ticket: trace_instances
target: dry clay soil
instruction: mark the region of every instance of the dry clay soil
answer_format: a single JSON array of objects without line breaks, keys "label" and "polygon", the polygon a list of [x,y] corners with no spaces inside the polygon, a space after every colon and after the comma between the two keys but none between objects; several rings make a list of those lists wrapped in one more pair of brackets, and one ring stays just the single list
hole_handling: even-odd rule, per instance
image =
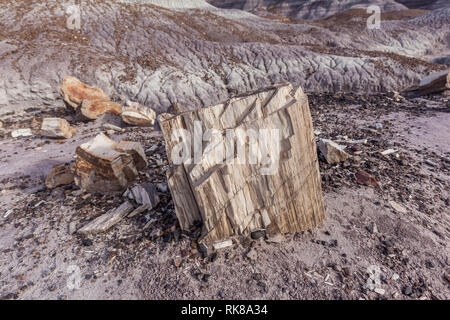
[{"label": "dry clay soil", "polygon": [[[205,255],[196,250],[196,241],[178,231],[170,193],[166,188],[164,171],[167,167],[163,140],[158,129],[125,127],[118,119],[105,117],[89,123],[79,121],[64,107],[31,109],[21,113],[11,113],[2,117],[4,132],[0,145],[0,297],[7,299],[449,299],[450,171],[450,108],[448,98],[438,97],[396,102],[383,95],[363,96],[348,94],[311,94],[309,98],[317,137],[338,140],[366,138],[368,143],[354,148],[347,144],[351,159],[334,167],[320,162],[327,216],[322,227],[307,232],[287,235],[273,244],[264,239],[234,238],[232,247]],[[161,200],[157,207],[136,217],[123,220],[106,233],[87,238],[69,234],[68,227],[72,221],[78,227],[125,201],[122,194],[83,194],[73,185],[46,190],[43,179],[54,164],[73,161],[76,146],[102,131],[102,122],[113,122],[125,128],[124,132],[112,134],[113,139],[125,138],[143,143],[150,164],[136,183],[147,181],[157,184]],[[72,139],[61,141],[44,138],[36,134],[31,137],[12,138],[7,132],[16,128],[33,127],[32,118],[38,119],[50,116],[65,117],[79,130]],[[357,183],[354,174],[361,169],[375,176],[379,184],[378,188]],[[380,152],[391,148],[399,151],[395,154],[383,157]],[[404,208],[405,212],[396,211],[389,202],[394,201]],[[381,129],[371,129],[377,123],[383,124]]]}]

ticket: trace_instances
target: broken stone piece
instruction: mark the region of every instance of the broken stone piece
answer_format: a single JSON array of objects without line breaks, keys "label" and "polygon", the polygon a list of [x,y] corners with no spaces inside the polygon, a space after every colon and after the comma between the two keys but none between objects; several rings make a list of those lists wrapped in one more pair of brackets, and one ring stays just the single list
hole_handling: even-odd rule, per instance
[{"label": "broken stone piece", "polygon": [[400,101],[404,100],[404,97],[400,95],[400,93],[396,91],[390,91],[392,92],[388,92],[387,96],[395,101],[399,102]]},{"label": "broken stone piece", "polygon": [[13,138],[22,137],[20,136],[25,137],[32,136],[33,134],[30,128],[25,128],[23,129],[18,129],[11,132],[11,135]]},{"label": "broken stone piece", "polygon": [[133,197],[137,204],[144,205],[149,205],[149,209],[153,208],[154,207],[158,204],[159,200],[155,187],[150,183],[144,183],[144,184],[136,186],[131,189],[131,193]]},{"label": "broken stone piece", "polygon": [[75,178],[75,182],[83,191],[96,192],[122,191],[131,182],[137,178],[138,174],[138,168],[144,168],[147,162],[142,150],[142,146],[139,143],[123,141],[119,143],[109,138],[103,134],[99,134],[92,140],[77,147],[76,152],[77,158],[74,165]]},{"label": "broken stone piece", "polygon": [[134,217],[152,208],[152,206],[148,204],[144,204],[146,205],[142,205],[131,212],[127,217],[130,218]]},{"label": "broken stone piece", "polygon": [[40,130],[40,135],[53,138],[62,138],[69,139],[77,132],[76,128],[71,127],[68,121],[64,119],[56,118],[44,118]]},{"label": "broken stone piece", "polygon": [[389,201],[389,203],[394,210],[399,213],[406,214],[407,212],[406,208],[405,208],[401,205],[394,201]]},{"label": "broken stone piece", "polygon": [[231,239],[228,239],[228,240],[217,242],[213,244],[213,246],[214,250],[218,250],[223,249],[227,247],[229,247],[233,245],[233,243]]},{"label": "broken stone piece", "polygon": [[60,89],[60,93],[64,101],[73,108],[76,109],[79,107],[84,100],[96,100],[98,99],[109,100],[108,95],[101,89],[89,86],[74,77],[64,77]]},{"label": "broken stone piece", "polygon": [[110,130],[116,131],[119,132],[123,132],[124,130],[124,129],[120,127],[113,124],[107,123],[106,123],[102,125],[102,128],[109,131]]},{"label": "broken stone piece", "polygon": [[156,115],[155,111],[148,107],[143,106],[136,102],[128,102],[127,105],[122,108],[121,116],[124,122],[131,125],[138,126],[153,126],[156,119]]},{"label": "broken stone piece", "polygon": [[121,114],[122,107],[121,104],[107,100],[103,99],[97,99],[95,100],[83,100],[81,107],[81,114],[85,117],[92,120],[97,118],[102,115],[106,113],[117,115]]},{"label": "broken stone piece", "polygon": [[392,149],[388,149],[386,150],[381,152],[381,154],[385,156],[399,152],[397,151],[399,150]]},{"label": "broken stone piece", "polygon": [[410,96],[420,96],[432,94],[437,94],[447,92],[447,94],[450,90],[450,69],[442,71],[433,73],[423,79],[419,85],[415,87],[409,89],[405,92]]},{"label": "broken stone piece", "polygon": [[147,165],[147,161],[146,157],[145,152],[142,146],[139,142],[121,141],[115,147],[116,150],[122,152],[129,154],[133,157],[133,160],[137,169],[139,170],[143,170]]},{"label": "broken stone piece", "polygon": [[[239,96],[219,105],[184,112],[175,116],[163,116],[159,118],[166,144],[168,158],[172,167],[167,171],[168,182],[181,228],[186,231],[194,230],[197,222],[203,224],[199,242],[212,243],[224,240],[234,235],[248,235],[253,231],[265,229],[268,235],[272,234],[305,231],[321,224],[325,215],[317,157],[317,151],[310,112],[307,97],[301,89],[296,90],[289,84],[282,84],[256,92]],[[177,162],[180,151],[180,139],[171,140],[174,133],[188,133],[192,138],[199,128],[206,132],[211,129],[218,133],[216,137],[225,137],[227,133],[236,138],[229,142],[237,148],[250,139],[249,135],[257,132],[268,135],[252,145],[259,155],[259,161],[250,161],[248,152],[242,163],[236,159],[237,153],[229,157],[218,150],[224,144],[213,138],[197,148],[201,151],[197,160],[192,155],[181,162]],[[189,137],[183,135],[184,142]]]},{"label": "broken stone piece", "polygon": [[50,171],[45,181],[45,184],[47,188],[51,189],[55,188],[59,186],[66,185],[70,184],[74,182],[74,175],[70,167],[70,165],[66,164],[61,164],[54,166]]},{"label": "broken stone piece", "polygon": [[359,170],[355,175],[356,181],[361,184],[368,185],[375,187],[377,187],[379,186],[377,181],[376,181],[375,177],[366,172],[362,170]]},{"label": "broken stone piece", "polygon": [[342,146],[339,145],[331,140],[325,139],[321,139],[318,143],[318,148],[320,152],[323,156],[329,165],[330,164],[334,164],[345,161],[349,158],[349,155],[344,151]]},{"label": "broken stone piece", "polygon": [[78,233],[86,235],[100,233],[106,231],[119,222],[131,212],[134,208],[132,204],[126,201],[119,206],[119,207],[112,210],[100,216],[78,230]]}]

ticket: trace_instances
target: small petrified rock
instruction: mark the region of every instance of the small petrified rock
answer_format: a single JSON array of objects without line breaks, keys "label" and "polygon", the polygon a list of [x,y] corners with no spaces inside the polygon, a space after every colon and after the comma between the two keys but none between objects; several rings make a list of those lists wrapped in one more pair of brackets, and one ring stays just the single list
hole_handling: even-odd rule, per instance
[{"label": "small petrified rock", "polygon": [[128,215],[134,208],[130,202],[125,201],[122,205],[100,216],[78,230],[78,233],[86,235],[90,234],[94,234],[107,231],[110,228],[116,224]]},{"label": "small petrified rock", "polygon": [[89,86],[74,77],[65,77],[62,82],[60,89],[60,93],[64,101],[73,108],[76,109],[79,107],[84,100],[96,100],[98,99],[109,100],[108,95],[101,89]]},{"label": "small petrified rock", "polygon": [[77,132],[76,128],[71,127],[68,121],[64,119],[58,118],[44,118],[41,125],[40,134],[43,136],[54,138],[62,138],[69,139]]},{"label": "small petrified rock", "polygon": [[28,137],[33,135],[33,134],[30,128],[26,128],[22,129],[18,129],[11,132],[11,136],[14,138],[21,137]]},{"label": "small petrified rock", "polygon": [[389,201],[389,203],[394,210],[399,213],[406,214],[407,212],[406,208],[405,208],[401,205],[394,201]]},{"label": "small petrified rock", "polygon": [[65,164],[60,164],[55,166],[50,170],[50,171],[45,181],[45,184],[47,188],[51,189],[55,188],[59,186],[66,185],[73,183],[74,179],[74,175],[69,165]]},{"label": "small petrified rock", "polygon": [[102,115],[106,113],[117,115],[121,114],[122,107],[121,104],[107,100],[103,99],[98,99],[96,100],[83,100],[81,107],[81,114],[85,117],[92,120],[97,118]]},{"label": "small petrified rock", "polygon": [[366,172],[362,170],[359,170],[355,175],[356,181],[361,184],[368,185],[375,187],[377,187],[379,186],[377,181],[374,176],[373,176]]},{"label": "small petrified rock", "polygon": [[330,164],[334,164],[345,161],[349,158],[349,155],[344,151],[342,146],[339,145],[331,140],[325,139],[321,139],[318,143],[318,148],[320,152],[323,156],[329,165]]},{"label": "small petrified rock", "polygon": [[122,108],[122,112],[121,116],[123,121],[131,125],[140,126],[153,126],[156,119],[156,115],[155,111],[148,107],[143,106],[136,102],[128,102],[127,105]]}]

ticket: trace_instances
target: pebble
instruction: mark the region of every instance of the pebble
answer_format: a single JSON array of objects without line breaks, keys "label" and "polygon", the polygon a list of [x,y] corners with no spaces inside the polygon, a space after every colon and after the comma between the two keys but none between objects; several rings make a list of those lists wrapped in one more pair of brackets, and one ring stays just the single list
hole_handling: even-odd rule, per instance
[{"label": "pebble", "polygon": [[401,277],[396,273],[395,272],[392,276],[392,280],[395,281],[399,279]]},{"label": "pebble", "polygon": [[180,257],[175,257],[175,259],[173,261],[173,265],[177,268],[179,268],[181,266],[182,260]]},{"label": "pebble", "polygon": [[406,214],[407,212],[407,210],[401,205],[394,201],[389,201],[390,206],[397,212],[399,213]]},{"label": "pebble", "polygon": [[402,289],[402,293],[405,295],[410,296],[412,293],[412,288],[410,286],[406,286]]},{"label": "pebble", "polygon": [[156,184],[156,187],[160,192],[165,193],[168,191],[168,185],[164,183],[160,183]]},{"label": "pebble", "polygon": [[68,226],[69,234],[72,235],[76,232],[77,229],[76,228],[76,223],[77,222],[73,221],[69,223],[69,228]]},{"label": "pebble", "polygon": [[352,272],[350,267],[344,267],[343,270],[344,275],[348,277],[352,275]]},{"label": "pebble", "polygon": [[333,266],[333,270],[339,272],[343,271],[342,270],[342,269],[338,264],[334,264]]},{"label": "pebble", "polygon": [[374,292],[380,295],[384,295],[385,294],[385,290],[381,288],[376,288],[375,287]]},{"label": "pebble", "polygon": [[11,135],[13,138],[22,137],[20,136],[25,137],[31,136],[33,135],[31,130],[30,128],[27,128],[23,129],[18,129],[11,132]]},{"label": "pebble", "polygon": [[446,273],[445,272],[444,276],[443,276],[446,281],[450,283],[450,275]]},{"label": "pebble", "polygon": [[254,261],[257,260],[257,254],[256,250],[252,248],[247,254],[248,255],[246,255],[248,259],[249,257],[249,259]]},{"label": "pebble", "polygon": [[203,279],[201,279],[205,282],[208,282],[211,276],[210,274],[203,274]]},{"label": "pebble", "polygon": [[251,233],[251,237],[253,240],[257,240],[265,236],[265,230],[259,230],[255,231]]},{"label": "pebble", "polygon": [[231,239],[228,239],[228,240],[217,242],[213,244],[213,248],[216,250],[224,249],[225,248],[233,245],[233,243]]},{"label": "pebble", "polygon": [[427,159],[426,161],[425,159],[425,164],[426,164],[432,167],[437,167],[437,164],[432,161]]}]

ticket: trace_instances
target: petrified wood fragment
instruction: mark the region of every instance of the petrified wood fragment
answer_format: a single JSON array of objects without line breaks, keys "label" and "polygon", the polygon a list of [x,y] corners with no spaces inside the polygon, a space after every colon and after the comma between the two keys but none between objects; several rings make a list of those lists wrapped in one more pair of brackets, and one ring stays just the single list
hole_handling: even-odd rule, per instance
[{"label": "petrified wood fragment", "polygon": [[60,93],[64,101],[69,105],[75,109],[79,107],[84,100],[96,100],[98,99],[109,100],[108,96],[102,89],[98,88],[92,87],[83,83],[76,78],[72,77],[64,77],[60,89]]},{"label": "petrified wood fragment", "polygon": [[419,85],[415,87],[408,89],[405,94],[411,97],[418,96],[422,96],[431,94],[448,93],[450,92],[450,69],[440,72],[435,73],[423,79]]},{"label": "petrified wood fragment", "polygon": [[139,143],[126,141],[117,142],[109,138],[105,134],[100,134],[92,140],[77,147],[76,152],[77,158],[74,165],[75,177],[75,182],[81,189],[91,192],[101,192],[118,191],[123,189],[138,176],[138,171],[143,169],[147,166],[147,161],[142,147]]},{"label": "petrified wood fragment", "polygon": [[153,126],[156,119],[156,115],[155,111],[150,108],[143,106],[136,102],[130,102],[122,108],[121,116],[124,122],[131,125],[140,126]]},{"label": "petrified wood fragment", "polygon": [[121,115],[122,106],[121,104],[107,100],[103,99],[98,99],[96,100],[83,100],[81,107],[81,114],[88,119],[93,120],[106,113],[117,115]]},{"label": "petrified wood fragment", "polygon": [[77,131],[76,128],[71,127],[67,120],[58,118],[44,118],[40,130],[40,134],[47,137],[58,138],[63,138],[70,139],[75,133]]},{"label": "petrified wood fragment", "polygon": [[74,179],[74,175],[71,168],[70,169],[70,165],[66,164],[58,164],[60,165],[55,165],[50,171],[45,181],[45,184],[47,188],[51,189],[55,188],[59,186],[66,185],[73,183]]},{"label": "petrified wood fragment", "polygon": [[159,119],[166,142],[167,154],[172,166],[168,173],[168,180],[180,225],[185,230],[192,230],[199,222],[202,226],[201,241],[209,243],[218,241],[233,235],[248,233],[265,228],[268,235],[308,230],[319,225],[323,220],[325,215],[313,127],[307,97],[301,89],[294,90],[290,84],[282,84],[254,93],[237,97],[216,106],[183,112],[177,115],[163,114]]}]

